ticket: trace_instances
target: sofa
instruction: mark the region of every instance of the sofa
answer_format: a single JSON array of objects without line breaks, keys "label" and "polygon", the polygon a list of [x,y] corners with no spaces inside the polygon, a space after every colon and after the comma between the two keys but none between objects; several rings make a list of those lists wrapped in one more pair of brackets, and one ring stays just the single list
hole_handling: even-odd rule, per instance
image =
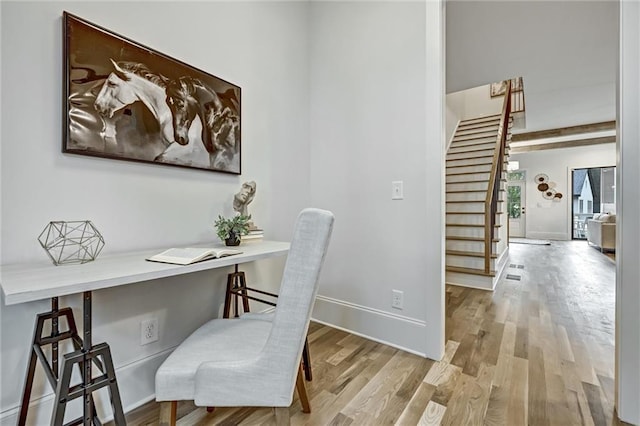
[{"label": "sofa", "polygon": [[616,228],[616,215],[608,213],[595,213],[592,219],[588,219],[586,223],[586,235],[588,243],[598,247],[603,252],[606,250],[615,250]]}]

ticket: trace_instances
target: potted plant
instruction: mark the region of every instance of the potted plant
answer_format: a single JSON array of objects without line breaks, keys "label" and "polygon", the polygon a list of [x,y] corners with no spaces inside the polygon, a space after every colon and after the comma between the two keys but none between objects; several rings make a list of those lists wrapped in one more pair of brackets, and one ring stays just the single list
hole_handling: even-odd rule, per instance
[{"label": "potted plant", "polygon": [[220,215],[218,217],[214,224],[217,236],[228,246],[236,246],[240,244],[241,236],[248,234],[249,228],[249,222],[251,218],[251,215],[245,215],[239,214],[231,218],[226,218]]}]

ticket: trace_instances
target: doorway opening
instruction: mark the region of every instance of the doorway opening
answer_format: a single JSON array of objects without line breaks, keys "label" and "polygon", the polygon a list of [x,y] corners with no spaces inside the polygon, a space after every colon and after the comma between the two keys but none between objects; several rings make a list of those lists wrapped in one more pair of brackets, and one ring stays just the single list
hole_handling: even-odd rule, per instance
[{"label": "doorway opening", "polygon": [[609,167],[585,168],[572,170],[572,216],[573,220],[572,231],[572,239],[577,240],[587,240],[586,234],[587,221],[593,218],[594,214],[605,213],[615,214],[616,210],[615,187],[616,166]]}]

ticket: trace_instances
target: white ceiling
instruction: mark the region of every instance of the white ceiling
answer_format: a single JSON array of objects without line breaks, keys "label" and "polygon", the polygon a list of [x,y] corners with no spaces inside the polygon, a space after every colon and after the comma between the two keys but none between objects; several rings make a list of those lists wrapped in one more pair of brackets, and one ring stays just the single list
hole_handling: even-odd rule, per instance
[{"label": "white ceiling", "polygon": [[517,76],[524,77],[527,128],[518,132],[525,132],[615,120],[616,108],[616,84],[618,57],[618,2],[614,0],[604,1],[552,1],[522,0],[516,1],[446,0],[446,64],[447,94]]}]

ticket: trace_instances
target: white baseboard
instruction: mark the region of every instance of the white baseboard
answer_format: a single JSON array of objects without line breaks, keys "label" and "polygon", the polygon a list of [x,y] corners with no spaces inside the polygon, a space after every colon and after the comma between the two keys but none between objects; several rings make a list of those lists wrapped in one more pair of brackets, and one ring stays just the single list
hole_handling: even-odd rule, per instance
[{"label": "white baseboard", "polygon": [[424,321],[348,302],[324,296],[318,295],[316,301],[312,317],[314,321],[408,352],[433,359],[441,359],[440,347],[431,347],[427,344],[434,339],[429,339],[429,331],[428,324]]}]

